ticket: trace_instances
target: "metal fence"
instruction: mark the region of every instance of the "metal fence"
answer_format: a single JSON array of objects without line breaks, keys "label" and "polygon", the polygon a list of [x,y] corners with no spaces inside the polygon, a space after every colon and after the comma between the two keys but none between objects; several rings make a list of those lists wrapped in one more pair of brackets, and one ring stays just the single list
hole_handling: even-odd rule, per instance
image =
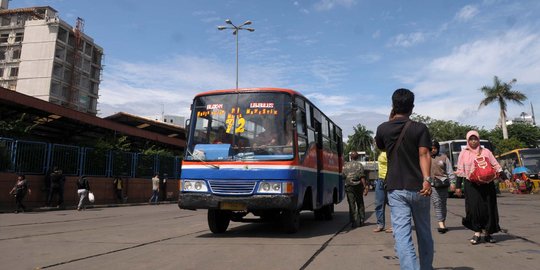
[{"label": "metal fence", "polygon": [[111,177],[118,176],[144,178],[152,177],[154,173],[167,174],[169,178],[179,179],[181,157],[177,156],[143,155],[139,153],[135,153],[115,151],[100,151],[92,148],[30,141],[16,140],[0,137],[0,171],[7,172],[14,172],[28,174],[44,174],[50,171],[55,167],[61,168],[65,175],[79,176],[81,175]]}]

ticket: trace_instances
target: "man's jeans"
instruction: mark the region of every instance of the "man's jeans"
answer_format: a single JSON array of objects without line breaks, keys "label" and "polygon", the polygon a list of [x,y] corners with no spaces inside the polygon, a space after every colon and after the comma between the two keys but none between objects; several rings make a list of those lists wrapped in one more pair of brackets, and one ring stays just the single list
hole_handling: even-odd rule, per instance
[{"label": "man's jeans", "polygon": [[[433,270],[432,265],[434,253],[434,247],[430,225],[430,197],[425,197],[421,195],[415,190],[392,190],[388,192],[388,198],[391,211],[391,217],[395,242],[395,249],[400,261],[400,269],[410,269]],[[414,223],[418,244],[419,263],[418,262],[412,236],[412,220]]]},{"label": "man's jeans", "polygon": [[375,209],[377,221],[377,227],[383,229],[385,228],[385,214],[386,192],[384,188],[384,181],[381,179],[377,179],[373,182],[375,182]]},{"label": "man's jeans", "polygon": [[157,190],[153,190],[152,192],[152,196],[149,201],[151,203],[157,203],[158,201],[159,195],[159,191]]}]

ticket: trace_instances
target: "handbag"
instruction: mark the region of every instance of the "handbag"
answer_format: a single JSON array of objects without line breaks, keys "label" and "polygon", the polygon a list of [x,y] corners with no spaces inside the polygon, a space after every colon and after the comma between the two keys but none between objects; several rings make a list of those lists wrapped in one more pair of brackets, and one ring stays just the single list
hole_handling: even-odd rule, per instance
[{"label": "handbag", "polygon": [[442,180],[435,178],[433,181],[433,187],[437,189],[440,188],[448,188],[450,186],[450,182],[449,179]]},{"label": "handbag", "polygon": [[94,203],[95,199],[93,192],[89,192],[88,194],[88,198],[89,202]]}]

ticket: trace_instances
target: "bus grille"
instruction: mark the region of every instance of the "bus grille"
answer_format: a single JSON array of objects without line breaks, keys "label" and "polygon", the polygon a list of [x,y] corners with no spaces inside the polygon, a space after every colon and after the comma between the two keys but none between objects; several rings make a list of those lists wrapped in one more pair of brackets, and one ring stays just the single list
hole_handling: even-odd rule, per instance
[{"label": "bus grille", "polygon": [[256,183],[255,181],[228,181],[210,180],[209,182],[212,192],[216,194],[233,195],[248,195],[252,194]]}]

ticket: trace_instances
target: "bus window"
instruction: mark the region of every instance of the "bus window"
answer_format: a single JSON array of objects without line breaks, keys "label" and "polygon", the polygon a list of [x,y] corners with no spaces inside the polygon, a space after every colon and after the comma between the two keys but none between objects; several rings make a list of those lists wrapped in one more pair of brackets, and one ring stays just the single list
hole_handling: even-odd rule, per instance
[{"label": "bus window", "polygon": [[[193,137],[189,140],[187,148],[189,153],[193,153],[196,147],[202,151],[218,151],[214,149],[225,149],[221,147],[203,146],[207,144],[215,144],[220,142],[218,136],[225,137],[232,148],[235,155],[242,153],[249,156],[257,156],[257,159],[291,159],[293,156],[292,152],[286,155],[282,151],[286,148],[291,149],[293,136],[291,96],[283,93],[260,93],[254,94],[248,93],[233,94],[237,96],[225,95],[213,95],[197,97],[194,101],[193,112],[191,123],[195,128]],[[220,154],[215,157],[231,159],[236,157]]]},{"label": "bus window", "polygon": [[537,149],[524,149],[520,151],[520,153],[522,161],[522,166],[524,166],[528,169],[531,174],[539,174],[540,172],[540,149],[536,148]]}]

